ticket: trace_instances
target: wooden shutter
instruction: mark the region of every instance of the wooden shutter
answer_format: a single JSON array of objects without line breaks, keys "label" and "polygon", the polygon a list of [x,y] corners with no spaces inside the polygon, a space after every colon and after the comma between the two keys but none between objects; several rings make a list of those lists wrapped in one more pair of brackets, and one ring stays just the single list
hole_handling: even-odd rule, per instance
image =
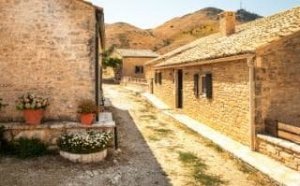
[{"label": "wooden shutter", "polygon": [[159,76],[159,83],[161,86],[162,82],[162,73],[160,71]]},{"label": "wooden shutter", "polygon": [[194,94],[196,98],[199,98],[199,74],[194,74]]},{"label": "wooden shutter", "polygon": [[212,74],[210,73],[208,74],[206,74],[206,79],[205,77],[206,83],[206,97],[210,99],[212,98],[213,94],[213,89]]}]

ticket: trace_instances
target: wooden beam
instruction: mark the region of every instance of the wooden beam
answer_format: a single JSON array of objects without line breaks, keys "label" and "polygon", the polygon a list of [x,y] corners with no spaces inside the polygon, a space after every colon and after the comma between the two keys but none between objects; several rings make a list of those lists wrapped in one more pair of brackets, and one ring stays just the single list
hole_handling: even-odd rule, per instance
[{"label": "wooden beam", "polygon": [[298,127],[294,126],[279,122],[278,125],[278,130],[281,130],[291,133],[298,135],[300,135],[300,127]]},{"label": "wooden beam", "polygon": [[[218,63],[223,62],[232,61],[236,61],[241,59],[245,59],[252,58],[256,55],[253,54],[241,54],[243,55],[238,55],[227,57],[220,58],[214,59],[205,60],[201,61],[202,60],[193,61],[182,63],[175,64],[164,66],[159,66],[153,67],[156,69],[163,69],[174,68],[178,68],[194,66],[198,66],[202,65]],[[163,64],[163,63],[164,62],[160,63]]]},{"label": "wooden beam", "polygon": [[286,131],[279,130],[278,133],[278,137],[294,142],[298,143],[299,145],[300,143],[300,136],[298,135],[293,134],[289,132],[284,132]]}]

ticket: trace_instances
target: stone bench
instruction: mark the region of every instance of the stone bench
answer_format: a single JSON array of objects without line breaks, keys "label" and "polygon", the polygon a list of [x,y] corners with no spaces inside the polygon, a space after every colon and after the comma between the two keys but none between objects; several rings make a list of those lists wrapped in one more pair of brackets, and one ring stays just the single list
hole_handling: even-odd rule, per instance
[{"label": "stone bench", "polygon": [[[45,143],[49,145],[55,145],[58,138],[64,133],[69,132],[92,131],[100,131],[98,132],[108,131],[113,133],[115,138],[117,138],[116,132],[116,126],[114,120],[113,122],[112,114],[108,112],[104,112],[99,114],[99,122],[96,123],[90,126],[83,125],[79,123],[75,122],[47,122],[40,125],[34,126],[27,125],[23,123],[0,123],[0,126],[5,126],[4,138],[9,141],[23,137],[28,138],[36,138],[40,139]],[[115,139],[115,146],[117,146],[117,139]]]}]

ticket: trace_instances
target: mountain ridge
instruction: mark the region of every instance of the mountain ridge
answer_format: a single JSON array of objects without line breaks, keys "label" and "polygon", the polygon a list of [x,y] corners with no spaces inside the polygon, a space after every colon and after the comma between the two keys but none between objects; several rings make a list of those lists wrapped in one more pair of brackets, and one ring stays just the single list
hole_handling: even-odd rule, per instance
[{"label": "mountain ridge", "polygon": [[[124,22],[118,22],[111,24],[106,24],[107,42],[108,47],[114,46],[120,48],[146,49],[150,49],[162,54],[177,48],[188,43],[193,41],[197,39],[219,31],[219,26],[218,15],[224,10],[212,7],[208,7],[199,10],[179,17],[175,17],[156,27],[152,29],[143,29],[131,24]],[[243,9],[236,11],[237,24],[240,24],[257,19],[262,17],[257,14],[249,12]]]}]

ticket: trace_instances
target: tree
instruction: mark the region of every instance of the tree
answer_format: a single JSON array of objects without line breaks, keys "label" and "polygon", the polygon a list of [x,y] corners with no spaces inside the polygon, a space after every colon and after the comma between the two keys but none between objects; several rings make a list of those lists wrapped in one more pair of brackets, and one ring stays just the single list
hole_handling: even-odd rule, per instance
[{"label": "tree", "polygon": [[122,60],[118,58],[105,57],[103,63],[103,67],[105,68],[110,67],[114,69],[118,68],[118,66],[119,68],[122,62]]},{"label": "tree", "polygon": [[104,57],[103,62],[103,67],[105,68],[110,67],[115,69],[119,67],[120,67],[120,66],[122,62],[122,60],[118,58],[114,58],[110,57],[113,52],[115,48],[115,46],[113,45],[110,47],[104,52],[103,57]]}]

